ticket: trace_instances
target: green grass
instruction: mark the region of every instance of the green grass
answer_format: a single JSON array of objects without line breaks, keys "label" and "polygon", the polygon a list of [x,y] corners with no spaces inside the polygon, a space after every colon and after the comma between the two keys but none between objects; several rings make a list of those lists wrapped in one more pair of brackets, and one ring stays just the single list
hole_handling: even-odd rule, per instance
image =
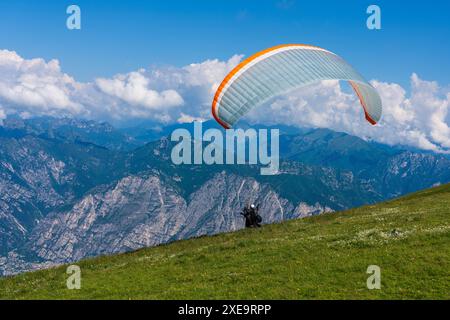
[{"label": "green grass", "polygon": [[[377,205],[341,212],[265,226],[260,229],[242,231],[182,241],[130,253],[85,260],[78,263],[82,271],[82,289],[69,291],[66,286],[66,266],[0,279],[0,299],[7,299],[335,299],[450,299],[450,184],[421,192],[399,199]],[[366,270],[369,265],[378,265],[381,269],[381,280],[382,286],[380,290],[368,290],[366,286],[367,277]]]}]

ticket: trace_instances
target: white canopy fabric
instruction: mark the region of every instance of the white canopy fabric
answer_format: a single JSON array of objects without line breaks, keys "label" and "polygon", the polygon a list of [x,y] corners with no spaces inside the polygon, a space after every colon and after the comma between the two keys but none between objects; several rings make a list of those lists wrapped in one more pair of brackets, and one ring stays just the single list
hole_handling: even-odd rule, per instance
[{"label": "white canopy fabric", "polygon": [[372,124],[376,124],[380,119],[382,112],[382,103],[377,91],[352,67],[337,55],[327,50],[314,46],[295,44],[281,45],[264,50],[248,58],[231,71],[223,81],[216,92],[212,105],[212,113],[215,119],[226,129],[230,128],[244,115],[253,108],[257,107],[273,97],[284,94],[303,86],[323,80],[341,80],[348,81],[358,96],[367,120]]}]

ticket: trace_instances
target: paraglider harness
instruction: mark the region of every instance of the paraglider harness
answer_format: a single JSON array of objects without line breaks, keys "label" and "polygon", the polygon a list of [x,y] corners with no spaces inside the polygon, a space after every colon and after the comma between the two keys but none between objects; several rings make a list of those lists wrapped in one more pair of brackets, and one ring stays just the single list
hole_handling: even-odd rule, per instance
[{"label": "paraglider harness", "polygon": [[252,228],[261,227],[262,218],[258,213],[259,209],[259,205],[253,208],[252,207],[247,205],[240,214],[244,216],[245,218],[245,227],[248,228]]}]

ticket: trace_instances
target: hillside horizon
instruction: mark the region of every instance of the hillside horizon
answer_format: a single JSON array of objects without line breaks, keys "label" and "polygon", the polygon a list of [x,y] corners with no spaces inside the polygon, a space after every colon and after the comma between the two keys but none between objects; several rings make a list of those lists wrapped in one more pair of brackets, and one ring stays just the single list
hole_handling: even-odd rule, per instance
[{"label": "hillside horizon", "polygon": [[[0,285],[5,289],[0,292],[0,299],[448,299],[450,290],[449,273],[450,251],[448,244],[450,237],[450,226],[448,222],[450,202],[450,185],[445,185],[376,205],[264,226],[260,229],[250,229],[181,241],[127,253],[84,260],[76,263],[81,269],[81,290],[67,290],[66,285],[67,274],[65,266],[0,279]],[[381,289],[370,290],[366,287],[367,267],[377,265],[381,271]]]}]

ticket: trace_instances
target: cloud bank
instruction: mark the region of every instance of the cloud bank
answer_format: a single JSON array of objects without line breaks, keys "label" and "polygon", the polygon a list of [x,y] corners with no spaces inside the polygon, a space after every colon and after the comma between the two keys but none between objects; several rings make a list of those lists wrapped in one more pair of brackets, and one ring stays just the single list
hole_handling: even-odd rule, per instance
[{"label": "cloud bank", "polygon": [[[235,55],[227,61],[209,60],[179,68],[172,67],[141,69],[109,78],[98,78],[91,82],[83,83],[62,72],[58,60],[24,59],[14,51],[0,50],[0,122],[11,114],[25,118],[38,116],[77,117],[106,121],[117,121],[139,119],[148,119],[166,124],[176,122],[183,123],[198,120],[211,119],[210,106],[215,91],[226,74],[241,61],[242,55]],[[397,84],[373,80],[372,85],[378,90],[383,102],[383,116],[378,126],[372,126],[366,122],[357,97],[338,81],[326,81],[300,89],[286,96],[282,96],[252,111],[246,118],[251,121],[272,124],[282,123],[297,126],[308,126],[326,128],[389,144],[402,144],[438,152],[448,152],[450,148],[450,87],[441,87],[437,82],[423,80],[413,72],[408,90]]]},{"label": "cloud bank", "polygon": [[254,121],[262,121],[266,123],[282,123],[297,126],[311,126],[341,131],[364,138],[392,145],[398,144],[412,146],[437,152],[447,152],[450,148],[450,129],[449,125],[450,93],[449,89],[441,88],[436,82],[421,80],[417,74],[413,73],[410,79],[411,86],[409,95],[400,85],[393,83],[387,83],[374,80],[370,83],[376,88],[381,97],[383,105],[383,115],[378,125],[372,127],[364,118],[364,114],[357,97],[351,90],[345,90],[342,83],[335,81],[324,81],[295,91],[287,96],[281,97],[263,106],[259,110],[254,109],[247,117]]},{"label": "cloud bank", "polygon": [[15,52],[6,50],[0,50],[0,120],[13,114],[26,118],[37,116],[70,117],[81,117],[100,120],[114,120],[147,119],[167,123],[189,119],[210,118],[209,108],[211,97],[223,78],[243,57],[236,54],[227,61],[209,60],[179,68],[171,67],[167,68],[141,69],[124,74],[118,74],[111,78],[98,78],[88,83],[77,82],[73,77],[63,73],[57,60],[46,61],[42,59],[24,59]]}]

